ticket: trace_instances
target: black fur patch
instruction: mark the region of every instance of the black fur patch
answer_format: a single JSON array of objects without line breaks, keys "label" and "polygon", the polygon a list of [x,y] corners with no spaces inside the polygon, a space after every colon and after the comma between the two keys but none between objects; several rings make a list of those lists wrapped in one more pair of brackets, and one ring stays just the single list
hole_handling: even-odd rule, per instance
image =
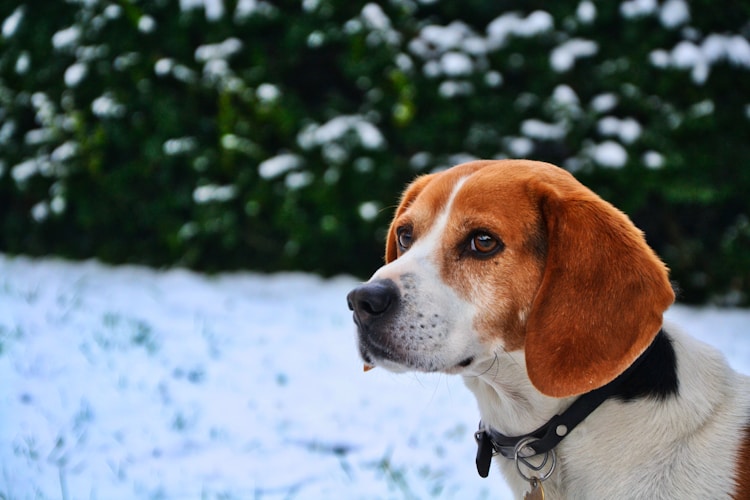
[{"label": "black fur patch", "polygon": [[642,356],[637,365],[630,371],[625,373],[622,381],[612,396],[625,402],[629,402],[641,398],[653,398],[659,400],[664,400],[677,394],[679,390],[679,382],[677,376],[677,363],[676,354],[670,338],[662,329],[655,338],[652,344]]}]

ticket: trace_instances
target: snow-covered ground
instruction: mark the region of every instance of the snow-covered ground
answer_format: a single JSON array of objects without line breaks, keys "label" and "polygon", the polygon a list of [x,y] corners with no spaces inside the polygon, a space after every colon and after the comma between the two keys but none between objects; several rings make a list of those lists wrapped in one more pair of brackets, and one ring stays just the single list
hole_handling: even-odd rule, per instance
[{"label": "snow-covered ground", "polygon": [[[76,263],[47,259],[12,258],[0,255],[0,498],[116,499],[121,498],[304,498],[511,498],[498,471],[479,479],[474,466],[475,447],[472,434],[479,419],[475,403],[458,376],[394,375],[379,369],[363,374],[345,295],[356,282],[349,277],[326,280],[303,274],[264,275],[245,273],[210,277],[181,270],[161,272],[139,267],[109,267],[94,262]],[[667,315],[695,335],[720,348],[735,368],[750,373],[750,311],[676,306]]]}]

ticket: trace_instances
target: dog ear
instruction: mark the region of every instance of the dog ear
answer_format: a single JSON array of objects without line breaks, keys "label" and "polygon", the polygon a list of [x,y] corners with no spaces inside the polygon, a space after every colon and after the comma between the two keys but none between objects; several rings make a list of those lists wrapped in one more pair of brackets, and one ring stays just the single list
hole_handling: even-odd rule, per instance
[{"label": "dog ear", "polygon": [[544,394],[555,397],[567,397],[588,392],[612,381],[636,360],[651,343],[661,327],[663,313],[674,300],[674,293],[668,279],[668,270],[645,241],[643,235],[624,214],[586,188],[564,171],[552,181],[541,182],[536,185],[547,235],[547,258],[542,280],[528,317],[525,350],[528,374],[534,386]]},{"label": "dog ear", "polygon": [[388,231],[386,240],[385,263],[387,264],[395,260],[398,255],[398,247],[396,233],[397,228],[395,224],[398,218],[404,213],[434,176],[434,174],[427,174],[419,177],[409,184],[403,193],[398,207],[393,218]]}]

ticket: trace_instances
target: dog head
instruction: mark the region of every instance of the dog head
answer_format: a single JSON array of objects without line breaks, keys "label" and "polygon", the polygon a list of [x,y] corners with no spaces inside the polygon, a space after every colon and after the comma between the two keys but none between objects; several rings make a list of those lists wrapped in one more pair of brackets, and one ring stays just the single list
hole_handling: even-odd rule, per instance
[{"label": "dog head", "polygon": [[541,393],[555,397],[573,396],[601,387],[617,377],[649,346],[662,324],[662,313],[675,300],[666,268],[646,243],[642,234],[625,215],[578,182],[572,175],[554,165],[522,160],[476,161],[418,178],[405,190],[387,235],[385,263],[368,282],[350,292],[348,301],[358,328],[360,354],[366,363],[397,371],[411,370],[463,373],[473,365],[495,358],[498,350],[524,352],[528,378]]}]

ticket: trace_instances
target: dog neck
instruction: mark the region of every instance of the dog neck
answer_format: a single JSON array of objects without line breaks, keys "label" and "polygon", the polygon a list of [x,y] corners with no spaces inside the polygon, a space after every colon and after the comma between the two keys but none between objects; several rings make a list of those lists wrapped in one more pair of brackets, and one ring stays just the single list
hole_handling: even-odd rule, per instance
[{"label": "dog neck", "polygon": [[[486,426],[506,435],[521,435],[531,432],[569,407],[578,396],[558,399],[546,396],[533,387],[527,375],[523,351],[504,352],[481,363],[470,373],[464,373],[465,384],[474,394],[478,402],[481,420]],[[615,398],[621,401],[631,401],[646,397],[664,401],[678,392],[675,352],[670,337],[661,330],[650,346],[631,367],[618,377],[607,397]]]},{"label": "dog neck", "polygon": [[463,374],[464,383],[473,392],[478,403],[481,421],[487,426],[507,435],[521,435],[532,431],[542,425],[555,415],[560,413],[572,403],[575,398],[553,398],[544,395],[533,386],[528,378],[523,351],[497,353],[498,356],[478,364],[472,372]]}]

